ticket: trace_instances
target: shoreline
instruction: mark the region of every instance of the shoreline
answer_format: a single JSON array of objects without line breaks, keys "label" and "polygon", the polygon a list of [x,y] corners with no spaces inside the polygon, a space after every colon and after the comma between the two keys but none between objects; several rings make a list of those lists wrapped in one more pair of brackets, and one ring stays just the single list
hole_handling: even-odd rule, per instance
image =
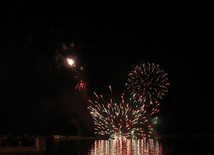
[{"label": "shoreline", "polygon": [[[179,138],[214,138],[214,134],[212,135],[157,135],[153,137],[146,137],[144,138],[154,139],[158,139],[156,140],[163,139]],[[89,137],[73,136],[61,136],[57,138],[51,138],[55,141],[71,140],[107,140],[110,138],[106,137]],[[136,138],[138,139],[142,139],[143,137],[141,138]]]}]

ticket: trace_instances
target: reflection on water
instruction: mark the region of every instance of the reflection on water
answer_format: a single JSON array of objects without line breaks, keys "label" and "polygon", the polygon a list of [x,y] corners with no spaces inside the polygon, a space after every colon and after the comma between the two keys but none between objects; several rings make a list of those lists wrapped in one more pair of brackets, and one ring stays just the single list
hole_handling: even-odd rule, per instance
[{"label": "reflection on water", "polygon": [[111,140],[95,140],[90,153],[92,155],[143,155],[162,155],[162,147],[158,140],[143,138],[145,139],[136,139],[118,140],[117,139]]},{"label": "reflection on water", "polygon": [[153,139],[146,139],[130,140],[132,139],[124,140],[90,140],[92,139],[84,140],[71,140],[49,141],[47,143],[47,148],[46,155],[87,155],[85,154],[92,155],[148,155],[164,155],[162,154],[170,155],[199,154],[203,155],[206,154],[210,154],[210,152],[213,152],[213,146],[214,136],[212,137],[185,137],[158,139],[159,140]]}]

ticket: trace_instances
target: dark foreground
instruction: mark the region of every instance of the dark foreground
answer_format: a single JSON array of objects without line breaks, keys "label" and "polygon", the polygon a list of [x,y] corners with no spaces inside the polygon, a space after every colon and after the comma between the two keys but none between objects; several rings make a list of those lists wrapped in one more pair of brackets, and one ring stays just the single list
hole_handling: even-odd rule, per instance
[{"label": "dark foreground", "polygon": [[63,155],[78,155],[76,154],[85,155],[91,155],[95,154],[97,155],[101,154],[110,155],[132,155],[130,154],[137,155],[143,154],[148,155],[152,154],[159,155],[172,155],[183,154],[181,155],[188,154],[211,154],[213,150],[213,144],[214,137],[206,136],[195,137],[193,136],[188,137],[170,136],[172,137],[157,139],[159,140],[151,139],[129,140],[102,140],[88,139],[76,140],[78,139],[72,140],[53,140],[47,139],[47,148],[45,152],[30,152],[4,153],[0,155]]}]

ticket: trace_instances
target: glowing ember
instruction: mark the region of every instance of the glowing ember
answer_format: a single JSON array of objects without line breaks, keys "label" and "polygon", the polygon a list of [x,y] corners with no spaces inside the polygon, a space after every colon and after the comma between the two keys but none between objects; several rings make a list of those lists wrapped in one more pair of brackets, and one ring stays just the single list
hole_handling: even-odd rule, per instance
[{"label": "glowing ember", "polygon": [[74,66],[74,62],[75,63],[73,59],[69,58],[67,58],[67,61],[68,65],[73,66]]}]

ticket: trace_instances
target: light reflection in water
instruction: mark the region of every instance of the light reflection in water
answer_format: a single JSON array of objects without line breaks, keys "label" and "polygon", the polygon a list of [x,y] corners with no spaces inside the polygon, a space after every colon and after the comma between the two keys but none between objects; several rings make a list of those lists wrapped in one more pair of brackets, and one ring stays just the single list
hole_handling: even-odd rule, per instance
[{"label": "light reflection in water", "polygon": [[148,139],[145,138],[141,139],[127,139],[121,140],[117,139],[111,140],[95,140],[94,144],[90,152],[91,155],[162,155],[162,149],[161,144],[157,141],[159,140],[152,139]]}]

